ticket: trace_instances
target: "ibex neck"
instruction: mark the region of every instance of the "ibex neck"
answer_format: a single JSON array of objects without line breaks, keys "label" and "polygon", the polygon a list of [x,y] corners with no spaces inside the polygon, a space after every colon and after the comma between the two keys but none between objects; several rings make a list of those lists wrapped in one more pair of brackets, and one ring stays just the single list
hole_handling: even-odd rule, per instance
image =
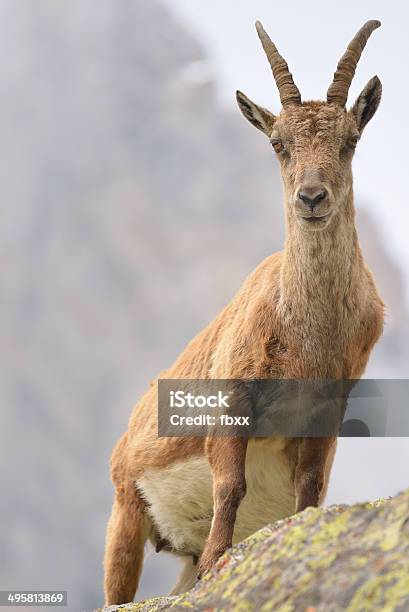
[{"label": "ibex neck", "polygon": [[309,231],[299,226],[297,220],[291,217],[287,219],[287,233],[281,277],[280,306],[302,316],[305,311],[311,312],[314,308],[328,309],[328,313],[334,313],[343,303],[344,298],[357,286],[363,263],[355,226],[352,190],[347,202],[331,221],[330,226],[320,231]]}]

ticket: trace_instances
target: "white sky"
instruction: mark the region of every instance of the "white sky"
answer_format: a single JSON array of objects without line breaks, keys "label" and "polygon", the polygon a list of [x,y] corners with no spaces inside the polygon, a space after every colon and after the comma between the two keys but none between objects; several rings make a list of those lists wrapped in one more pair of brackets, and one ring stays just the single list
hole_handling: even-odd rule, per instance
[{"label": "white sky", "polygon": [[366,129],[354,161],[355,192],[359,200],[372,208],[381,226],[385,242],[404,270],[409,284],[409,229],[409,207],[406,202],[407,185],[406,181],[407,163],[406,146],[409,141],[409,125],[405,120],[408,95],[408,80],[409,38],[408,33],[409,3],[395,0],[370,0],[336,2],[328,0],[277,2],[261,0],[166,0],[166,4],[173,10],[201,42],[212,63],[218,84],[221,102],[235,109],[235,90],[240,89],[255,101],[277,112],[280,108],[278,95],[271,73],[254,28],[254,21],[259,18],[288,63],[304,99],[324,98],[338,60],[350,39],[367,19],[381,19],[382,27],[373,33],[361,58],[350,90],[349,105],[353,102],[368,80],[377,73],[383,83],[383,97],[379,110]]}]

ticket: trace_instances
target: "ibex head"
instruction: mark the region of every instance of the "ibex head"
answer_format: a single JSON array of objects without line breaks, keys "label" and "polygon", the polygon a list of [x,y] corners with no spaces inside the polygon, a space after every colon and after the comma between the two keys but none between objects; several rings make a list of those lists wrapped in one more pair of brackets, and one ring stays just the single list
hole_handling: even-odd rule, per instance
[{"label": "ibex head", "polygon": [[380,21],[373,20],[367,22],[353,38],[339,62],[332,82],[327,92],[327,102],[316,101],[304,102],[285,61],[259,22],[256,23],[256,29],[269,62],[279,91],[282,107],[280,114],[276,116],[266,109],[257,105],[238,90],[237,100],[242,113],[252,124],[267,135],[280,161],[289,219],[295,219],[304,228],[322,229],[328,226],[332,218],[342,211],[352,187],[351,163],[355,148],[364,128],[376,111],[380,101],[382,89],[380,79],[376,75],[369,81],[350,110],[345,109],[349,88],[362,52],[371,33],[380,26]]}]

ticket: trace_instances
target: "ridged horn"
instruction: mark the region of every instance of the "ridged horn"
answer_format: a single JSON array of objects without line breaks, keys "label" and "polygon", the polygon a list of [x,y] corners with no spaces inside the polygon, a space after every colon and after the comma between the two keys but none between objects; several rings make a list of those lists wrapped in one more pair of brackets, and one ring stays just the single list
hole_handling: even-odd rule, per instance
[{"label": "ridged horn", "polygon": [[293,80],[292,74],[290,73],[287,62],[282,57],[259,21],[256,21],[256,29],[266,55],[272,69],[273,75],[278,88],[281,102],[283,107],[293,104],[301,104],[301,96],[299,91]]},{"label": "ridged horn", "polygon": [[356,67],[367,42],[372,32],[380,26],[381,22],[377,20],[369,20],[360,29],[348,45],[347,49],[339,61],[331,84],[327,92],[327,102],[334,103],[343,107],[346,103],[350,86],[355,73]]}]

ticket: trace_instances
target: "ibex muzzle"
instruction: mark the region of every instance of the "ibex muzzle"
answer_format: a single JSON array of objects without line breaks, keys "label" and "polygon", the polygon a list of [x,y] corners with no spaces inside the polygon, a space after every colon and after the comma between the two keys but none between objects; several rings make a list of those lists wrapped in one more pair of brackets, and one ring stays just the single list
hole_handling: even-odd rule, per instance
[{"label": "ibex muzzle", "polygon": [[320,224],[326,219],[330,213],[331,198],[329,188],[325,183],[325,175],[320,169],[312,168],[308,168],[303,172],[301,184],[296,190],[295,207],[298,214],[301,220],[311,223]]}]

